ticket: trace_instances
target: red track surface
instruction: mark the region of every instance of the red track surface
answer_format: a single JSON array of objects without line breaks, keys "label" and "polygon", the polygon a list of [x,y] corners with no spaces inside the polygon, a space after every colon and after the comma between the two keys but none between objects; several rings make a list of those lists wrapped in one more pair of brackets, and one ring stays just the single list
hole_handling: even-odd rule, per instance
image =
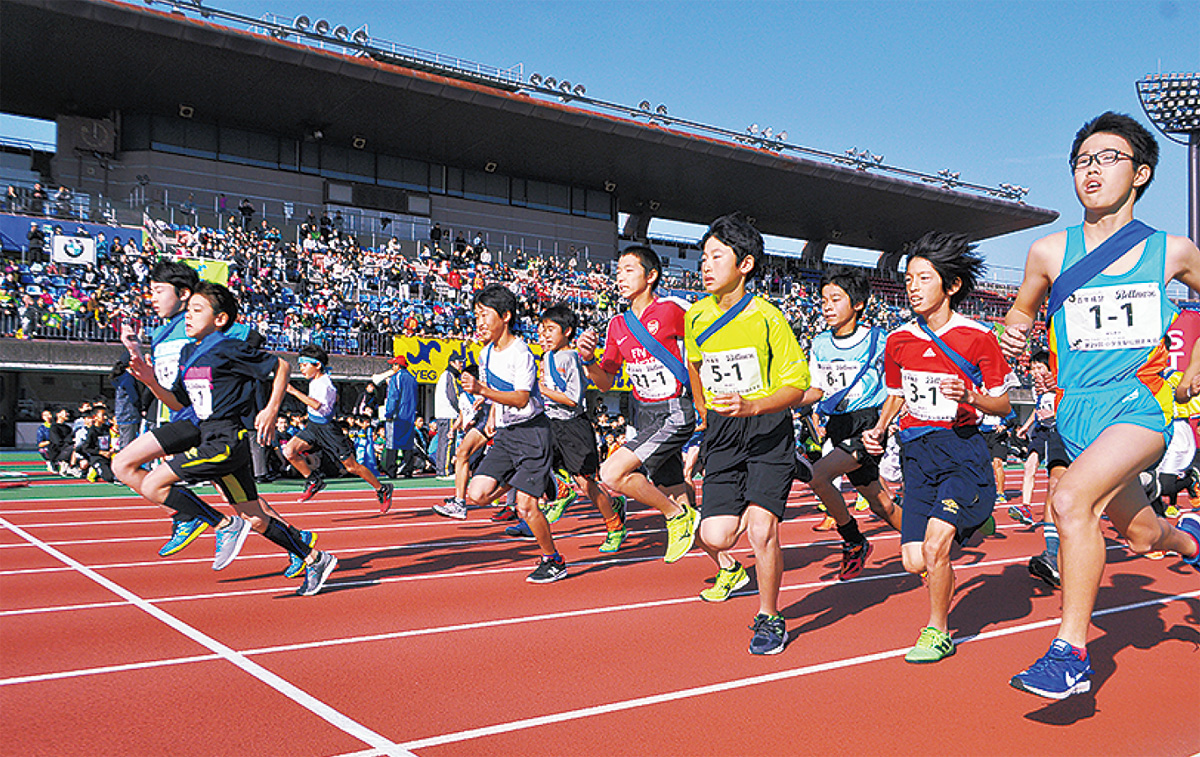
[{"label": "red track surface", "polygon": [[510,540],[479,511],[464,523],[440,520],[428,508],[446,493],[439,488],[398,491],[392,514],[378,517],[370,492],[327,492],[302,505],[293,494],[271,496],[272,504],[341,559],[323,594],[301,599],[280,572],[286,561],[274,546],[254,535],[229,569],[213,574],[209,535],[171,559],[156,557],[167,527],[162,511],[134,498],[39,500],[8,491],[0,505],[0,753],[15,755],[445,755],[516,754],[592,755],[927,754],[1189,755],[1200,751],[1200,597],[1196,573],[1173,556],[1157,562],[1135,557],[1113,538],[1091,639],[1094,693],[1053,703],[1013,690],[1006,680],[1043,653],[1055,629],[1060,598],[1026,574],[1027,557],[1043,548],[1040,533],[1012,523],[999,508],[1000,533],[955,558],[958,586],[950,625],[961,646],[955,656],[935,665],[911,666],[901,660],[928,616],[927,592],[900,568],[897,535],[858,514],[876,549],[860,579],[837,582],[837,536],[810,530],[818,518],[807,488],[797,485],[783,532],[786,564],[782,602],[792,641],[782,655],[760,659],[745,652],[757,601],[749,592],[712,606],[696,598],[715,569],[698,548],[676,565],[663,565],[663,519],[635,508],[629,546],[610,558],[596,553],[604,526],[579,503],[555,527],[571,578],[545,587],[523,581],[537,557],[533,542]]}]

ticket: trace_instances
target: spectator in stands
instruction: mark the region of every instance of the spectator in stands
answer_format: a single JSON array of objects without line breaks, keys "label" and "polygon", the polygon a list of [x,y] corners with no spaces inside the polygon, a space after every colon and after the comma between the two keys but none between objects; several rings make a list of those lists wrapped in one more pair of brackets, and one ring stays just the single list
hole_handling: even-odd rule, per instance
[{"label": "spectator in stands", "polygon": [[49,199],[48,194],[40,183],[35,183],[34,187],[30,195],[31,200],[30,207],[32,214],[37,215],[43,215],[45,212],[45,206]]},{"label": "spectator in stands", "polygon": [[72,192],[68,187],[61,184],[54,196],[57,216],[61,218],[66,218],[71,216],[71,210]]},{"label": "spectator in stands", "polygon": [[252,222],[253,216],[256,211],[254,206],[248,198],[243,198],[239,204],[238,208],[242,221],[242,229],[249,229]]},{"label": "spectator in stands", "polygon": [[37,261],[42,257],[45,244],[45,235],[42,229],[38,223],[32,222],[27,233],[27,237],[29,245],[29,255],[31,261]]},{"label": "spectator in stands", "polygon": [[441,228],[439,223],[435,222],[429,233],[430,240],[433,247],[440,249],[443,235],[443,231]]}]

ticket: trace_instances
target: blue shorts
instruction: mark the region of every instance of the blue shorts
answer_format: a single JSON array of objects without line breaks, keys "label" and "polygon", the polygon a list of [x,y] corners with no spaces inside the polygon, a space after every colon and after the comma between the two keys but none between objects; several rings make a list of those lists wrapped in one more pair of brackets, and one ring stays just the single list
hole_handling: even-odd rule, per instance
[{"label": "blue shorts", "polygon": [[1056,412],[1057,429],[1070,459],[1074,460],[1108,428],[1118,424],[1130,424],[1161,433],[1164,439],[1164,449],[1169,445],[1172,433],[1174,407],[1170,386],[1165,384],[1159,392],[1165,400],[1155,396],[1145,384],[1135,379],[1129,381],[1097,388],[1068,390],[1060,400]]},{"label": "blue shorts", "polygon": [[940,428],[902,443],[902,463],[904,482],[904,496],[901,535],[903,543],[924,541],[928,520],[935,517],[956,527],[960,541],[982,525],[992,513],[995,504],[996,486],[988,443],[977,427],[962,427],[953,430]]}]

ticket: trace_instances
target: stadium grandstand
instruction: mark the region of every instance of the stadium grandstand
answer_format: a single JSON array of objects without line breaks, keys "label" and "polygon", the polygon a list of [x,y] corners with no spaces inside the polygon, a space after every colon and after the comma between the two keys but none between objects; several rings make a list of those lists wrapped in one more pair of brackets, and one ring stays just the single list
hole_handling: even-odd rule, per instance
[{"label": "stadium grandstand", "polygon": [[[490,282],[503,281],[517,291],[525,315],[558,301],[571,302],[587,324],[601,324],[620,309],[609,267],[625,244],[649,241],[667,264],[667,289],[685,298],[697,297],[699,251],[694,240],[646,239],[652,217],[700,224],[735,207],[748,211],[764,233],[806,242],[801,256],[775,255],[756,285],[781,304],[802,338],[820,329],[817,288],[830,244],[877,251],[870,319],[891,326],[908,315],[897,271],[905,243],[933,226],[983,239],[1052,222],[1058,213],[1024,204],[1020,186],[977,186],[948,173],[926,174],[893,166],[865,153],[834,154],[789,143],[785,134],[737,132],[688,120],[647,102],[626,106],[588,96],[585,87],[418,50],[339,27],[321,30],[312,18],[249,18],[205,4],[100,0],[0,0],[0,111],[57,123],[55,145],[0,140],[0,238],[5,258],[0,297],[0,447],[15,444],[15,422],[33,421],[44,406],[109,392],[105,377],[121,349],[116,326],[124,318],[152,321],[146,298],[148,271],[157,257],[184,257],[239,295],[245,321],[282,353],[316,342],[332,353],[338,380],[362,382],[377,372],[405,339],[450,342],[471,336],[470,294]],[[977,293],[967,310],[986,321],[1001,318],[1011,293],[998,286]],[[427,408],[436,370],[418,374]]]}]

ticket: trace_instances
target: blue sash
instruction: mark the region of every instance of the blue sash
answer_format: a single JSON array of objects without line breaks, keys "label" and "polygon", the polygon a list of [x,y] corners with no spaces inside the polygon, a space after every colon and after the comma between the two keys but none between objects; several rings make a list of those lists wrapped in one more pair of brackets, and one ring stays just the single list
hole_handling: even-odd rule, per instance
[{"label": "blue sash", "polygon": [[628,329],[635,340],[670,371],[684,388],[690,386],[690,379],[686,368],[682,360],[674,355],[659,341],[652,335],[634,314],[632,310],[627,310],[623,316]]},{"label": "blue sash", "polygon": [[179,370],[179,375],[182,379],[190,367],[197,362],[199,358],[209,352],[215,347],[227,338],[224,333],[217,331],[205,337],[197,346],[185,362],[181,363]]},{"label": "blue sash", "polygon": [[696,340],[697,346],[701,346],[706,340],[712,336],[731,321],[747,307],[753,299],[754,295],[750,293],[746,293],[739,301],[697,336]]},{"label": "blue sash", "polygon": [[153,354],[153,350],[167,338],[174,330],[176,325],[183,320],[185,316],[185,312],[180,312],[174,316],[152,337],[151,344],[151,354]]},{"label": "blue sash", "polygon": [[[923,318],[918,316],[916,320],[918,325],[944,355],[950,359],[976,386],[983,388],[983,377],[981,369],[968,361],[937,336],[927,324]],[[1002,419],[1006,421],[1017,418],[1015,411],[1010,408],[1009,413]]]},{"label": "blue sash", "polygon": [[484,368],[487,385],[501,391],[511,392],[515,390],[514,385],[510,382],[500,378],[490,371],[489,363],[493,346],[489,345],[484,354]]},{"label": "blue sash", "polygon": [[1091,252],[1086,254],[1058,276],[1052,286],[1047,307],[1047,322],[1075,291],[1086,284],[1135,246],[1155,234],[1155,230],[1140,221],[1134,220],[1121,228]]},{"label": "blue sash", "polygon": [[875,327],[871,328],[870,344],[866,360],[852,380],[842,389],[818,403],[817,411],[828,415],[832,414],[838,404],[848,395],[851,390],[865,375],[876,358],[876,351],[881,330]]},{"label": "blue sash", "polygon": [[567,382],[565,377],[561,375],[556,364],[555,356],[556,352],[550,350],[547,354],[548,371],[555,385],[559,391],[565,391],[567,387]]}]

